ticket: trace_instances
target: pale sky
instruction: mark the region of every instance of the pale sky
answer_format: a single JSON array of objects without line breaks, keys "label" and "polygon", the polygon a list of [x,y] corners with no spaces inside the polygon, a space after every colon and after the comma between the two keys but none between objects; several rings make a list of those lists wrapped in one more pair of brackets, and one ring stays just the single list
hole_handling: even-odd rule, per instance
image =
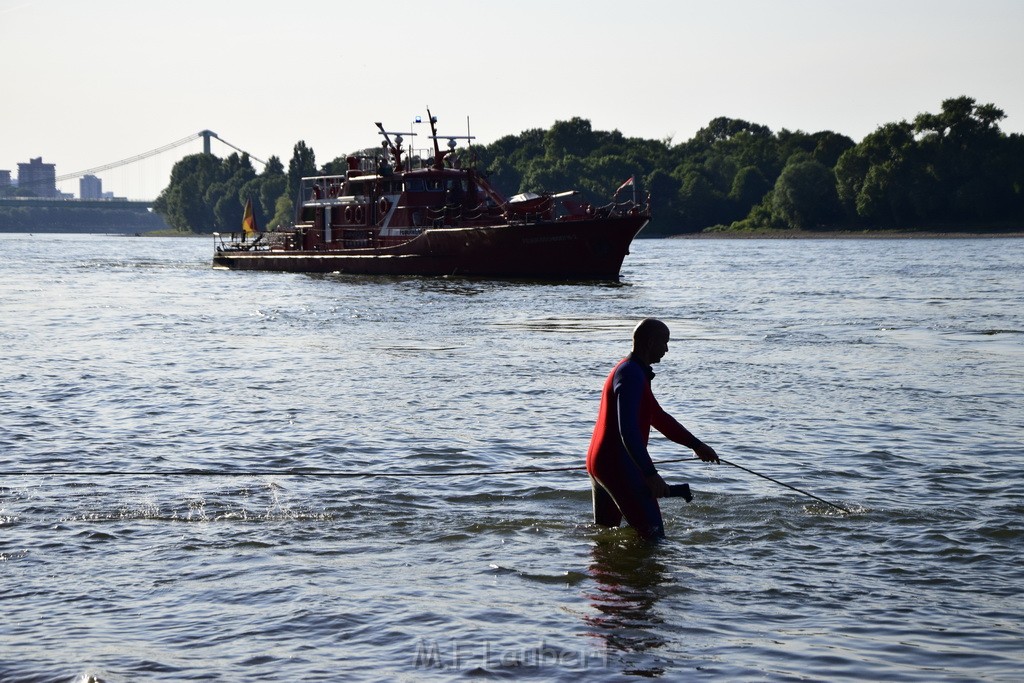
[{"label": "pale sky", "polygon": [[[373,122],[382,121],[389,130],[407,130],[429,104],[443,134],[466,134],[467,119],[479,144],[577,116],[589,119],[596,130],[619,130],[626,136],[684,141],[717,116],[740,118],[778,130],[832,130],[859,140],[882,124],[940,110],[943,99],[965,95],[1005,110],[1005,132],[1024,132],[1024,0],[563,0],[496,2],[458,0],[322,1],[309,3],[223,0],[0,0],[0,122],[0,168],[17,173],[17,164],[41,155],[61,175],[124,159],[208,129],[261,159],[277,154],[286,164],[298,139],[313,147],[318,164],[380,142]],[[101,174],[105,190],[151,200],[165,186],[171,165],[183,155],[202,151],[199,140],[155,159]],[[232,151],[215,141],[213,151],[223,157]],[[59,186],[78,195],[77,179]]]}]

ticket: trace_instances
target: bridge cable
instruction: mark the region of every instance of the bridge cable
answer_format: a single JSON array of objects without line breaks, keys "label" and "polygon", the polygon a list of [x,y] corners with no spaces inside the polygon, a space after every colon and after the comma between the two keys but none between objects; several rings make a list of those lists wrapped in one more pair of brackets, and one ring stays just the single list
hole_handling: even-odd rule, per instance
[{"label": "bridge cable", "polygon": [[[78,172],[63,174],[55,178],[55,182],[60,182],[108,170],[140,161],[175,148],[203,137],[203,131],[164,145],[160,147],[131,157]],[[243,154],[248,154],[249,158],[266,166],[267,162],[252,155],[213,133],[212,137],[231,148]]]},{"label": "bridge cable", "polygon": [[55,182],[59,182],[68,180],[83,176],[100,172],[145,159],[182,145],[197,139],[201,136],[200,132],[189,136],[155,149],[118,161],[110,163],[78,172],[60,175],[55,178]]},{"label": "bridge cable", "polygon": [[260,159],[245,151],[220,137],[214,135],[215,138],[224,144],[241,153],[246,154],[250,157],[249,158],[262,164],[266,166],[268,162]]}]

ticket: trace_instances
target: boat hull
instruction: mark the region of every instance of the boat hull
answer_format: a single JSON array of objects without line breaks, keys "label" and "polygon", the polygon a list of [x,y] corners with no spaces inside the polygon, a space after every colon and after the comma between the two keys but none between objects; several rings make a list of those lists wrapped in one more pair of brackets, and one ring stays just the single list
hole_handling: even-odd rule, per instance
[{"label": "boat hull", "polygon": [[644,215],[626,215],[606,218],[568,221],[556,221],[493,226],[457,227],[430,229],[405,244],[384,248],[329,249],[313,251],[218,249],[213,260],[214,267],[245,270],[310,273],[335,273],[440,276],[467,276],[556,280],[576,280],[585,279],[616,280],[632,240],[650,219]]}]

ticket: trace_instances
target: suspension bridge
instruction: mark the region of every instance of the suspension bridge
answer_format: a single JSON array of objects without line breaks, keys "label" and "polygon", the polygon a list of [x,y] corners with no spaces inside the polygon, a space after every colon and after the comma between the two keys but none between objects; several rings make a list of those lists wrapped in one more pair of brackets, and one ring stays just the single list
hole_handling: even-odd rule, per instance
[{"label": "suspension bridge", "polygon": [[[239,153],[248,154],[250,159],[265,166],[267,162],[258,158],[224,139],[211,130],[203,130],[175,141],[133,156],[72,173],[57,175],[55,181],[59,188],[63,182],[67,184],[89,175],[100,177],[105,185],[104,189],[113,190],[116,195],[143,202],[152,202],[169,181],[171,168],[183,156],[181,147],[196,146],[201,139],[203,153],[211,155],[214,140]],[[78,194],[79,187],[68,185],[63,191]]]}]

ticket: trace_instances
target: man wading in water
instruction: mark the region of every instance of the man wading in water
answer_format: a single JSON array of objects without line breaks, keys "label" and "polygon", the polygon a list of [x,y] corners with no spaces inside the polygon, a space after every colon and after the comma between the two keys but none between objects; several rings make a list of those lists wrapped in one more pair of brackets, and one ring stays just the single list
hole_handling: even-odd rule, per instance
[{"label": "man wading in water", "polygon": [[594,516],[596,524],[616,528],[624,517],[643,539],[664,538],[664,526],[657,498],[669,495],[669,487],[658,473],[648,452],[647,445],[652,426],[673,441],[691,448],[702,461],[718,463],[719,459],[714,449],[695,437],[682,425],[660,407],[651,390],[651,381],[655,375],[650,367],[668,352],[669,328],[659,320],[647,318],[634,328],[632,353],[614,368],[604,383],[599,411],[586,462],[592,483]]}]

